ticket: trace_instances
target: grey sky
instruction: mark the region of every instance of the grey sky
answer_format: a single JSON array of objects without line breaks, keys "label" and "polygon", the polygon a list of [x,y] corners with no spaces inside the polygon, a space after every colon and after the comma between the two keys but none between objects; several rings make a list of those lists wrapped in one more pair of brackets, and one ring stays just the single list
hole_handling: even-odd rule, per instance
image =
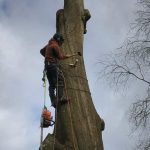
[{"label": "grey sky", "polygon": [[[0,123],[0,150],[38,150],[40,139],[40,130],[39,126],[40,122],[40,115],[43,104],[43,90],[41,81],[43,65],[43,59],[39,53],[40,48],[44,46],[52,35],[55,33],[55,14],[57,10],[63,8],[63,0],[6,0],[0,0],[0,76],[1,74],[0,83]],[[90,10],[92,17],[87,26],[87,33],[84,40],[84,55],[88,78],[94,104],[99,114],[106,121],[106,128],[103,134],[103,139],[105,150],[133,150],[134,140],[128,136],[130,132],[129,126],[127,120],[126,112],[128,109],[134,90],[130,91],[128,95],[116,93],[112,89],[108,88],[104,82],[97,82],[98,74],[98,67],[95,65],[100,57],[105,53],[109,52],[120,46],[124,40],[129,30],[129,25],[134,19],[135,4],[136,0],[112,0],[91,0],[85,0],[85,8]],[[50,107],[49,99],[47,95],[47,103]],[[45,131],[45,135],[50,129]]]}]

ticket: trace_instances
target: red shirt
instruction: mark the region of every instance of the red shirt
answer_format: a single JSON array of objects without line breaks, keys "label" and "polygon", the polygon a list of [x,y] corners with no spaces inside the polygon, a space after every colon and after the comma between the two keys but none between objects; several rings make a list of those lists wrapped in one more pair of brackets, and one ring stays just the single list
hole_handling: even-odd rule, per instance
[{"label": "red shirt", "polygon": [[54,62],[53,63],[57,62],[57,60],[62,60],[67,58],[69,58],[61,53],[61,49],[57,42],[53,39],[51,39],[47,45],[42,49],[41,48],[40,53],[46,58],[44,59],[50,62]]}]

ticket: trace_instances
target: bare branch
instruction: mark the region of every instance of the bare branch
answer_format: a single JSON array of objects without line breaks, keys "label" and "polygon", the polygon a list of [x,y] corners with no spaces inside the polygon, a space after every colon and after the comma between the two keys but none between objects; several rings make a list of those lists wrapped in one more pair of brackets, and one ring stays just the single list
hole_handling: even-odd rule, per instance
[{"label": "bare branch", "polygon": [[[140,10],[137,11],[137,18],[136,18],[134,23],[132,23],[131,28],[131,35],[123,44],[119,49],[118,47],[118,52],[107,56],[104,60],[99,61],[100,67],[100,71],[101,77],[102,77],[106,78],[109,83],[110,84],[117,87],[128,85],[130,83],[129,81],[133,82],[133,79],[137,79],[134,81],[141,81],[146,85],[148,85],[148,89],[149,89],[150,83],[150,0],[137,0]],[[131,108],[130,109],[130,121],[134,126],[136,132],[139,129],[144,129],[148,131],[148,129],[150,126],[150,90],[147,90],[147,96],[144,97],[137,100],[133,103]],[[135,150],[150,150],[150,137],[146,137],[141,143],[140,141],[138,145]]]},{"label": "bare branch", "polygon": [[130,110],[130,116],[131,114],[130,119],[130,121],[133,122],[136,128],[136,129],[142,126],[142,127],[146,127],[147,125],[147,120],[149,119],[150,111],[150,99],[149,97],[144,100],[139,100],[136,102],[132,104],[132,108]]}]

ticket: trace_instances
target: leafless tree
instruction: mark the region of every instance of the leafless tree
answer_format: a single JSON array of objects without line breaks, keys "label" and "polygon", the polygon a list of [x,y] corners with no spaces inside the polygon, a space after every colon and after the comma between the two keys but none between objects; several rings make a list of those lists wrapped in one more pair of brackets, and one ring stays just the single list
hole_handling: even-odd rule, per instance
[{"label": "leafless tree", "polygon": [[[149,131],[147,130],[150,126],[150,71],[150,0],[137,0],[137,3],[139,7],[137,12],[137,16],[134,23],[131,24],[131,29],[130,34],[133,36],[131,36],[125,40],[122,47],[118,48],[116,52],[112,54],[107,54],[104,58],[104,59],[99,60],[100,68],[101,68],[100,73],[101,77],[105,77],[109,82],[111,86],[119,87],[123,85],[124,86],[134,82],[143,82],[147,88],[146,87],[146,92],[147,94],[142,99],[138,99],[133,103],[132,104],[130,108],[130,114],[129,121],[133,123],[134,127],[134,131],[136,131],[142,129]],[[143,137],[143,138],[139,143],[136,148],[138,150],[149,150],[150,148],[150,137]]]}]

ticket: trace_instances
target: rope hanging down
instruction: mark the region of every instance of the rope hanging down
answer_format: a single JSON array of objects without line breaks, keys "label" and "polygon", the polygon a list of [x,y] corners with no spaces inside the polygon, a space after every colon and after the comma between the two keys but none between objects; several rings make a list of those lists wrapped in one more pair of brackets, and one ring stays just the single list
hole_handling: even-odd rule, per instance
[{"label": "rope hanging down", "polygon": [[[44,91],[44,98],[43,109],[44,111],[46,100],[46,72],[44,68],[43,75],[43,79],[42,77]],[[43,150],[43,143],[42,145],[43,139],[43,122],[44,122],[42,114],[41,115],[41,133],[40,146],[40,150]]]},{"label": "rope hanging down", "polygon": [[43,128],[46,128],[50,126],[53,126],[55,122],[54,123],[53,119],[51,115],[51,112],[47,109],[46,104],[46,71],[44,68],[43,75],[43,79],[42,77],[44,92],[44,99],[43,108],[41,116],[41,124],[40,122],[41,131],[40,146],[40,150],[43,150]]}]

